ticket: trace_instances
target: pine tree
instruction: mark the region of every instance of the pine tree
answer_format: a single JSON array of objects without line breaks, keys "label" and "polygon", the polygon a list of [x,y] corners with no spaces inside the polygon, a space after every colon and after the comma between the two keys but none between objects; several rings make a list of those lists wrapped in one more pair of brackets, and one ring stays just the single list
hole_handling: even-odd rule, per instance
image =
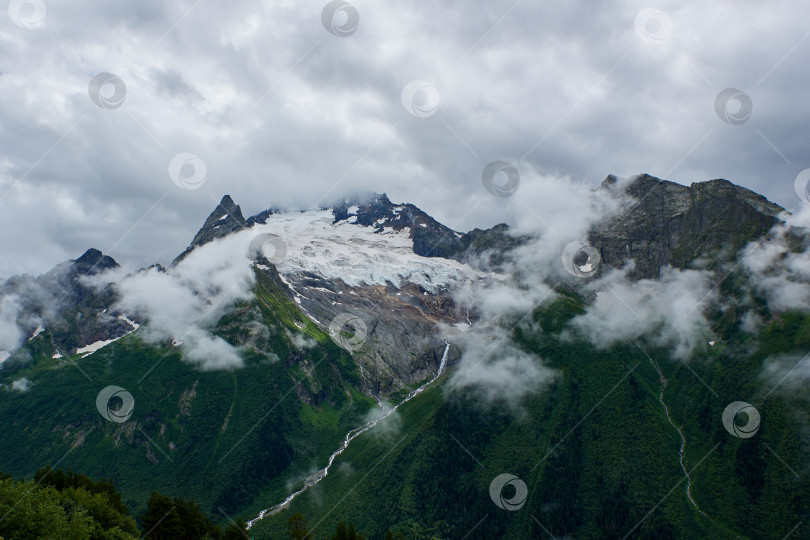
[{"label": "pine tree", "polygon": [[336,529],[336,533],[332,536],[331,540],[349,540],[349,537],[346,525],[342,520],[337,525]]},{"label": "pine tree", "polygon": [[147,508],[141,516],[141,526],[144,531],[146,538],[155,539],[169,538],[171,534],[177,530],[178,515],[174,511],[174,506],[170,497],[161,494],[154,490],[147,502]]},{"label": "pine tree", "polygon": [[353,523],[354,522],[350,522],[349,527],[348,536],[349,540],[365,540],[364,536],[358,532],[357,532]]},{"label": "pine tree", "polygon": [[245,538],[250,538],[250,535],[247,529],[247,524],[240,518],[236,518],[234,522],[229,525],[224,531],[221,538],[224,540],[242,540]]},{"label": "pine tree", "polygon": [[308,531],[307,519],[300,513],[296,513],[290,517],[288,521],[288,527],[287,536],[292,540],[312,540],[312,538]]},{"label": "pine tree", "polygon": [[353,522],[349,522],[348,528],[344,521],[340,521],[337,525],[335,534],[332,536],[331,540],[365,540],[364,536],[356,530]]}]

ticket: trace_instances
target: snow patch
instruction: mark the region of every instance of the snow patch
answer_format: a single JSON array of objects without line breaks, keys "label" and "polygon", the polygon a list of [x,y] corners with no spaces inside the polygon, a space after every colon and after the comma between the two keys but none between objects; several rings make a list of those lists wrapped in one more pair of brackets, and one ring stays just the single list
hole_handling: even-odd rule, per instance
[{"label": "snow patch", "polygon": [[120,339],[120,337],[107,340],[101,340],[81,348],[77,348],[76,354],[83,354],[82,358],[91,354],[111,343]]},{"label": "snow patch", "polygon": [[306,288],[319,291],[326,293],[330,293],[334,294],[334,291],[322,287],[312,286],[307,286]]},{"label": "snow patch", "polygon": [[[80,354],[82,358],[86,357],[109,344],[114,342],[137,330],[140,326],[139,324],[131,320],[124,315],[119,315],[117,318],[130,324],[134,329],[121,336],[107,340],[101,340],[81,348],[77,348],[76,354]],[[55,359],[58,356],[54,356]]]},{"label": "snow patch", "polygon": [[408,227],[398,231],[389,227],[378,233],[371,227],[364,227],[344,221],[332,223],[334,218],[331,210],[311,210],[311,211],[271,215],[264,225],[255,225],[256,232],[273,234],[284,239],[287,246],[287,257],[276,266],[285,283],[289,286],[289,278],[309,271],[327,279],[341,279],[352,288],[367,285],[385,285],[390,282],[398,288],[407,283],[414,283],[433,293],[447,286],[472,280],[487,275],[475,271],[468,265],[446,259],[421,257],[413,252],[413,241]]},{"label": "snow patch", "polygon": [[136,330],[140,327],[140,324],[136,323],[135,321],[131,320],[124,315],[119,315],[117,318],[129,324]]}]

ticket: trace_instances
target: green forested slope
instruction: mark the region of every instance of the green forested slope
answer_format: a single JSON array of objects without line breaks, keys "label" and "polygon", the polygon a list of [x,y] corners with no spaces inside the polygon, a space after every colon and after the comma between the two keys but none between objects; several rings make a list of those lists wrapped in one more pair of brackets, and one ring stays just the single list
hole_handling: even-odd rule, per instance
[{"label": "green forested slope", "polygon": [[[411,538],[563,538],[696,538],[783,538],[792,531],[792,539],[809,537],[810,483],[805,472],[810,462],[804,421],[809,407],[806,398],[776,390],[763,399],[774,384],[761,379],[762,361],[772,353],[810,350],[807,330],[810,318],[797,313],[774,317],[757,338],[729,329],[723,342],[694,356],[687,365],[669,358],[669,351],[631,343],[602,352],[582,343],[561,341],[553,336],[581,307],[577,298],[564,298],[535,313],[533,330],[515,331],[512,337],[526,349],[544,357],[560,374],[553,384],[522,400],[519,410],[502,403],[482,403],[475,393],[437,386],[401,408],[401,425],[383,437],[369,432],[357,439],[335,464],[335,472],[293,502],[290,509],[264,519],[252,528],[257,538],[280,538],[290,513],[301,512],[307,519],[315,538],[326,538],[338,520],[350,517],[369,537],[381,539],[387,528]],[[725,406],[736,399],[754,403],[762,414],[761,430],[751,439],[732,438],[720,421]],[[514,512],[499,509],[488,496],[491,479],[506,471],[526,482],[529,493],[524,507]],[[669,384],[663,398],[686,438],[686,464],[693,480],[692,494],[705,516],[687,500],[685,476],[679,465],[680,435],[669,423],[658,397],[662,385],[650,358],[660,365]]]},{"label": "green forested slope", "polygon": [[[533,314],[532,324],[512,330],[511,338],[524,350],[541,356],[558,373],[553,382],[520,399],[507,395],[491,403],[471,389],[451,389],[452,368],[429,390],[401,407],[397,416],[358,437],[336,461],[327,477],[282,511],[257,523],[252,530],[256,538],[283,538],[292,513],[304,514],[314,538],[330,538],[339,521],[351,521],[369,538],[382,538],[388,529],[407,538],[601,538],[757,538],[808,538],[810,494],[806,395],[762,378],[764,359],[780,353],[810,352],[810,317],[801,313],[774,314],[759,308],[766,324],[755,337],[739,330],[739,314],[728,311],[710,315],[718,344],[698,350],[687,364],[670,358],[670,351],[639,341],[600,351],[583,340],[559,337],[570,319],[586,308],[581,297],[568,293]],[[85,358],[50,359],[47,330],[26,347],[33,359],[1,374],[3,385],[26,376],[32,389],[24,393],[3,391],[0,414],[5,430],[0,456],[5,472],[28,477],[45,464],[113,480],[132,513],[139,516],[153,490],[195,500],[212,519],[224,523],[225,515],[249,519],[300,487],[304,477],[323,467],[348,430],[360,425],[374,401],[357,393],[358,377],[352,358],[306,318],[287,297],[273,272],[258,272],[254,300],[238,306],[216,324],[215,332],[240,348],[246,366],[233,371],[201,372],[182,362],[176,348],[144,344],[137,332]],[[752,402],[763,416],[760,431],[750,439],[733,438],[724,428],[720,418],[727,404],[739,400]],[[96,410],[95,397],[106,385],[121,385],[135,397],[135,412],[124,425],[104,420]],[[504,472],[524,480],[529,492],[524,507],[512,512],[498,508],[489,497],[490,482]],[[680,437],[658,399],[662,386],[655,361],[668,381],[664,397],[672,419],[686,437],[686,462],[698,511],[687,498],[685,477],[679,462]],[[314,340],[313,347],[294,345],[294,335]],[[257,320],[269,331],[255,334]]]},{"label": "green forested slope", "polygon": [[[273,273],[257,272],[255,300],[238,306],[218,322],[215,332],[234,344],[251,343],[239,349],[246,366],[237,370],[202,372],[181,361],[180,352],[167,343],[159,346],[145,344],[136,332],[84,358],[54,359],[36,349],[47,350],[48,332],[44,332],[27,347],[34,355],[29,362],[0,372],[4,385],[25,376],[30,382],[29,392],[4,391],[0,405],[4,436],[0,451],[0,460],[6,473],[31,477],[36,470],[46,465],[73,470],[95,477],[109,477],[121,491],[129,508],[138,514],[153,490],[194,499],[216,520],[223,520],[222,513],[249,516],[248,508],[260,493],[273,500],[286,495],[288,478],[297,478],[322,465],[347,431],[359,423],[374,402],[356,391],[357,375],[351,357],[288,301]],[[96,409],[96,395],[107,385],[119,385],[131,393],[136,403],[131,419],[123,425],[105,420]],[[256,320],[269,330],[256,336],[250,334]],[[298,348],[289,337],[297,334],[311,345]]]}]

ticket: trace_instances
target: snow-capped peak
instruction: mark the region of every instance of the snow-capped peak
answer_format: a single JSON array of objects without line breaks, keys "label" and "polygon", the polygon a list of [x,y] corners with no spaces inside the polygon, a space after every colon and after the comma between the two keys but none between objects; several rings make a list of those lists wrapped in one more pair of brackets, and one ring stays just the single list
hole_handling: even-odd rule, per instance
[{"label": "snow-capped peak", "polygon": [[287,249],[285,258],[275,265],[283,276],[292,276],[310,272],[327,279],[340,279],[350,286],[392,284],[398,288],[407,283],[416,284],[433,293],[457,283],[482,276],[468,265],[454,260],[423,257],[414,252],[410,228],[406,227],[398,230],[392,227],[365,227],[347,219],[336,221],[332,210],[314,210],[305,212],[272,214],[263,224],[254,225],[256,234],[269,233],[282,239]]}]

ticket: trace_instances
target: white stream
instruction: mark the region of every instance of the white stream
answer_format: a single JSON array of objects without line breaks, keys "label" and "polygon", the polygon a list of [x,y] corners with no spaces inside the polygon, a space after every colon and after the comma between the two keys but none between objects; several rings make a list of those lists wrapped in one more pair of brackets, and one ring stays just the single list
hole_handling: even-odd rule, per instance
[{"label": "white stream", "polygon": [[699,506],[694,499],[692,495],[692,480],[685,464],[685,450],[686,440],[682,431],[672,420],[668,406],[664,400],[664,393],[667,387],[668,382],[659,366],[650,358],[649,358],[652,365],[658,373],[662,387],[659,396],[659,401],[664,408],[668,422],[676,429],[682,441],[679,451],[680,461],[680,465],[687,480],[686,493],[689,500],[696,510],[708,519],[712,520]]},{"label": "white stream", "polygon": [[399,403],[387,411],[383,411],[381,415],[363,425],[348,432],[338,449],[330,455],[327,466],[307,477],[302,488],[288,496],[283,502],[261,511],[257,517],[247,522],[248,530],[258,521],[262,519],[267,515],[272,515],[289,506],[292,500],[327,476],[329,470],[337,456],[344,452],[352,440],[373,427],[396,411],[402,405],[420,394],[431,384],[442,375],[446,367],[446,363],[450,345],[445,338],[445,347],[437,373],[434,377],[424,384],[411,392]]}]

